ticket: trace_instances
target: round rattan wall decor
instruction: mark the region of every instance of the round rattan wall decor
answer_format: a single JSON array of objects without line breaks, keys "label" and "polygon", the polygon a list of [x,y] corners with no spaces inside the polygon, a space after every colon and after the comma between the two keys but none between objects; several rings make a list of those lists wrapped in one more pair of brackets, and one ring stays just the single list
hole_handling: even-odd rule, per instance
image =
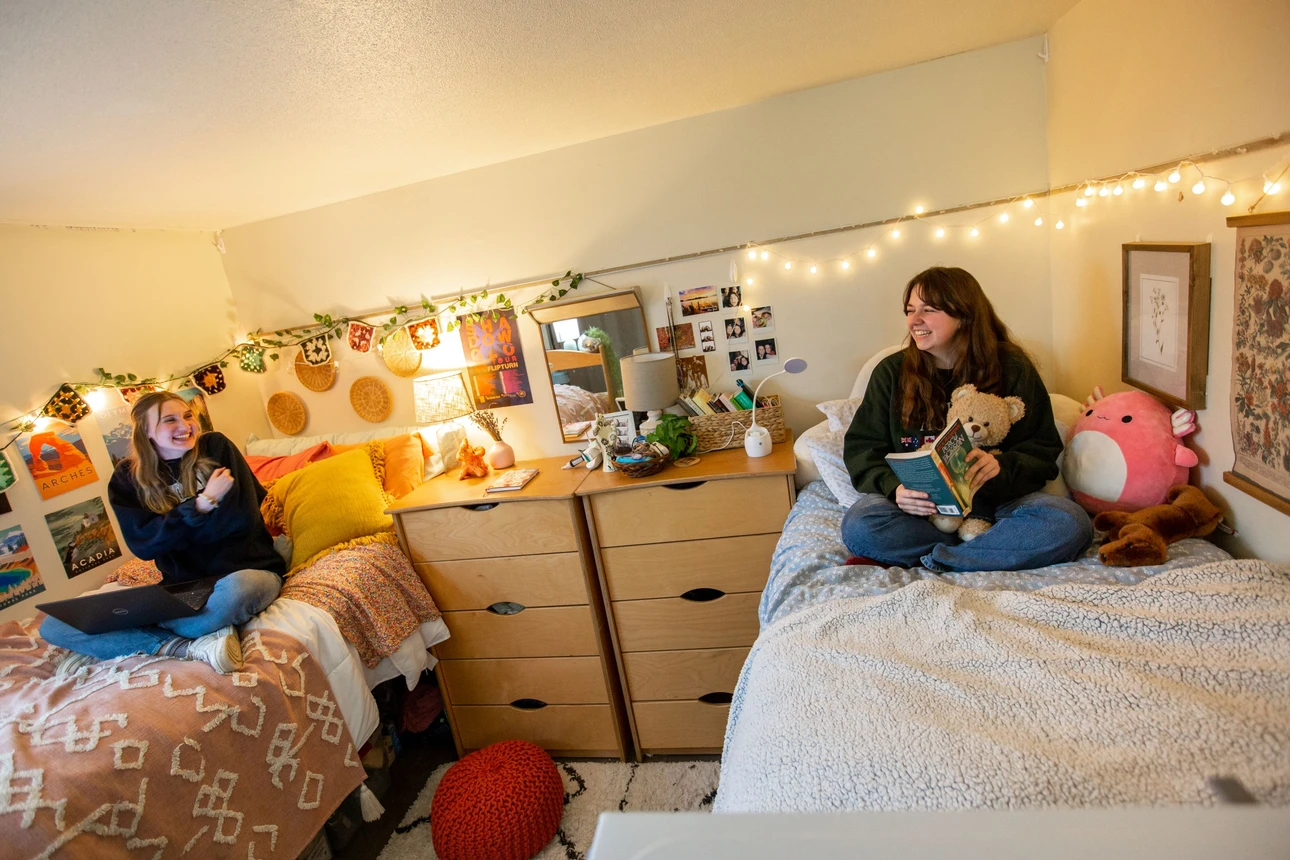
[{"label": "round rattan wall decor", "polygon": [[365,420],[374,423],[380,423],[388,419],[392,411],[392,397],[389,389],[384,382],[374,376],[366,376],[355,380],[350,389],[350,401],[355,412]]},{"label": "round rattan wall decor", "polygon": [[329,361],[321,365],[310,365],[305,361],[303,351],[294,360],[294,370],[298,379],[305,388],[315,392],[325,391],[332,387],[336,378],[336,367],[334,362]]},{"label": "round rattan wall decor", "polygon": [[304,403],[299,396],[293,393],[280,391],[272,395],[267,402],[266,410],[271,424],[279,431],[287,435],[296,435],[303,430],[307,422],[307,411]]},{"label": "round rattan wall decor", "polygon": [[415,347],[409,334],[405,328],[399,328],[386,337],[381,347],[384,362],[389,370],[397,376],[408,378],[413,376],[420,368],[422,361],[422,355]]}]

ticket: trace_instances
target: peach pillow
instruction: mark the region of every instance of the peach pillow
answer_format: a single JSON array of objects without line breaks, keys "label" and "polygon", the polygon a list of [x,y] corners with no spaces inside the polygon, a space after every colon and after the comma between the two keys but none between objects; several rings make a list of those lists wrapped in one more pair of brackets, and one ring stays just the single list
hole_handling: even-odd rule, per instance
[{"label": "peach pillow", "polygon": [[[378,440],[384,447],[385,457],[384,490],[396,499],[401,498],[420,486],[423,482],[426,456],[426,446],[420,434],[407,434]],[[335,454],[364,447],[369,443],[331,446]]]},{"label": "peach pillow", "polygon": [[276,456],[247,455],[245,458],[253,473],[262,484],[276,479],[320,460],[326,459],[338,451],[325,441],[292,455]]}]

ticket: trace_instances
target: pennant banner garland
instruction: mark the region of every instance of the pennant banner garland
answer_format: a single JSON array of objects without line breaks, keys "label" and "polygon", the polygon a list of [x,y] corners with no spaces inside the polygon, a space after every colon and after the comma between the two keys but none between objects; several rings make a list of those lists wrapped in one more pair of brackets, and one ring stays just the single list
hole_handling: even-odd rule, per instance
[{"label": "pennant banner garland", "polygon": [[199,371],[193,376],[194,383],[207,394],[217,394],[226,389],[226,381],[222,370],[217,363]]},{"label": "pennant banner garland", "polygon": [[43,415],[73,424],[88,416],[91,412],[90,407],[80,395],[68,384],[64,383],[47,403],[42,411]]},{"label": "pennant banner garland", "polygon": [[348,325],[348,344],[351,349],[360,353],[366,353],[371,350],[375,331],[373,326],[357,321],[351,321]]},{"label": "pennant banner garland", "polygon": [[320,366],[331,361],[332,357],[327,334],[325,333],[307,339],[299,344],[306,363],[312,366]]},{"label": "pennant banner garland", "polygon": [[239,363],[240,368],[244,371],[258,374],[267,372],[264,360],[265,352],[263,348],[247,345],[242,348]]},{"label": "pennant banner garland", "polygon": [[428,350],[438,346],[440,342],[438,319],[431,318],[408,324],[406,327],[414,348],[418,350]]}]

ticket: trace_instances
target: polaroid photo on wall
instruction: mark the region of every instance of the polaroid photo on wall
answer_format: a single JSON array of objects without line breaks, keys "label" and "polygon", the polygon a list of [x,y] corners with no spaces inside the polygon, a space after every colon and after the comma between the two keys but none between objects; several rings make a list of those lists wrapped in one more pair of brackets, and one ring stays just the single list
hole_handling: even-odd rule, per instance
[{"label": "polaroid photo on wall", "polygon": [[683,316],[689,316],[717,312],[720,306],[717,288],[711,285],[700,287],[680,290],[678,295]]},{"label": "polaroid photo on wall", "polygon": [[731,372],[738,372],[748,370],[750,366],[750,354],[748,350],[732,350],[728,352],[729,364],[729,368]]},{"label": "polaroid photo on wall", "polygon": [[716,352],[716,346],[713,325],[711,321],[701,321],[698,325],[699,343],[703,352]]},{"label": "polaroid photo on wall", "polygon": [[754,351],[755,359],[758,363],[777,362],[778,358],[776,341],[773,337],[764,339],[756,339],[754,342]]},{"label": "polaroid photo on wall", "polygon": [[736,316],[724,320],[725,336],[728,343],[740,344],[744,344],[748,343],[748,333],[747,318],[742,316]]},{"label": "polaroid photo on wall", "polygon": [[771,306],[761,306],[752,308],[752,327],[754,335],[764,335],[774,332],[774,318]]},{"label": "polaroid photo on wall", "polygon": [[732,285],[734,286],[720,288],[721,302],[721,308],[726,309],[739,309],[742,305],[742,289],[740,285]]}]

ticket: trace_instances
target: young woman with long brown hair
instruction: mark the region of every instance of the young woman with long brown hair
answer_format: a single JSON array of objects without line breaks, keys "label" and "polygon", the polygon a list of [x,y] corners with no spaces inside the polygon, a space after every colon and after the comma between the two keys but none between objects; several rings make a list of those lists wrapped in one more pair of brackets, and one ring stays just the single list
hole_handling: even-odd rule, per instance
[{"label": "young woman with long brown hair", "polygon": [[[1071,500],[1039,492],[1058,472],[1056,461],[1064,446],[1054,423],[1049,395],[1028,356],[1013,340],[976,279],[963,269],[936,267],[917,274],[905,287],[903,300],[909,339],[903,350],[886,358],[875,368],[864,397],[844,440],[844,459],[854,486],[862,495],[843,518],[842,537],[850,552],[868,561],[907,567],[922,566],[932,571],[1023,570],[1074,559],[1088,544],[1093,534],[1088,516]],[[995,396],[1021,396],[1026,411],[1004,439],[996,456],[978,447],[969,452],[969,479],[974,491],[973,515],[995,522],[988,531],[968,542],[940,531],[927,518],[938,511],[925,493],[905,488],[884,459],[887,454],[914,450],[936,437],[945,425],[950,393],[968,382]]]},{"label": "young woman with long brown hair", "polygon": [[109,483],[108,495],[127,546],[136,557],[154,561],[167,583],[219,577],[203,609],[198,614],[151,626],[88,635],[50,616],[41,625],[41,637],[80,656],[59,667],[65,674],[94,659],[108,659],[138,653],[202,659],[224,674],[237,670],[243,662],[236,628],[267,607],[278,595],[286,568],[261,518],[259,507],[266,494],[237,448],[219,432],[202,433],[186,400],[172,392],[154,392],[141,397],[131,409],[132,433],[130,454],[119,462]]}]

